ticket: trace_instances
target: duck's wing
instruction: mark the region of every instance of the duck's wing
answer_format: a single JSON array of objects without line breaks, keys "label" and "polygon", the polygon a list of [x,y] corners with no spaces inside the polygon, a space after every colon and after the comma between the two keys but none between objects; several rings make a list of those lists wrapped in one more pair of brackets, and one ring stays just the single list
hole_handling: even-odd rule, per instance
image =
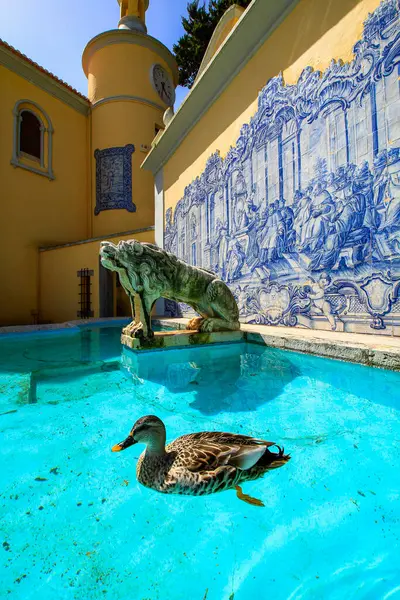
[{"label": "duck's wing", "polygon": [[251,469],[265,453],[269,446],[273,446],[274,442],[237,434],[218,432],[201,432],[203,433],[185,435],[178,439],[167,447],[167,451],[176,453],[175,466],[181,466],[193,472],[214,470],[221,466],[232,466],[242,470]]}]

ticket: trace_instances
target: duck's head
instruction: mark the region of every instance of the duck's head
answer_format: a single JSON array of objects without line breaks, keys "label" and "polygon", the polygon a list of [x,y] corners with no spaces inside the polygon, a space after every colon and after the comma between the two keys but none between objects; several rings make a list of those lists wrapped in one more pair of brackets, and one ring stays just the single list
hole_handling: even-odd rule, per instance
[{"label": "duck's head", "polygon": [[165,444],[166,434],[164,423],[157,417],[153,415],[149,415],[141,418],[135,423],[126,439],[112,447],[112,452],[119,452],[137,443],[142,443],[154,448],[164,448]]}]

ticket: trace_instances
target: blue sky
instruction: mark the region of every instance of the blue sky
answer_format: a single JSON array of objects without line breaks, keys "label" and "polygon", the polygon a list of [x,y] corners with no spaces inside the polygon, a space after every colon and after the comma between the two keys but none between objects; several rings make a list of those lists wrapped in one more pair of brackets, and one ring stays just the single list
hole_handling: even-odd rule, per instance
[{"label": "blue sky", "polygon": [[[84,94],[87,95],[87,81],[81,66],[81,57],[84,47],[91,38],[106,30],[116,28],[119,20],[119,8],[117,0],[17,0],[0,0],[0,37],[7,42]],[[150,0],[150,6],[146,14],[148,33],[162,42],[171,50],[173,45],[183,33],[180,16],[186,13],[187,0]],[[176,109],[187,93],[188,89],[178,88],[177,94]]]}]

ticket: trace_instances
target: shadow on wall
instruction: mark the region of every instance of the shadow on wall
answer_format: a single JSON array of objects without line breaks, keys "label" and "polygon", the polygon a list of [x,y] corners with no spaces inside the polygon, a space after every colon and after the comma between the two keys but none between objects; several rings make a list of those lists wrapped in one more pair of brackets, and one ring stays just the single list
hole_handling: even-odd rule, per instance
[{"label": "shadow on wall", "polygon": [[[284,71],[292,65],[327,32],[335,26],[363,0],[353,0],[302,0],[272,34],[263,48],[258,51],[248,64],[235,78],[229,87],[229,99],[225,99],[224,94],[216,100],[207,113],[189,134],[182,146],[176,150],[165,174],[165,184],[166,190],[176,183],[181,176],[216,139],[222,134],[255,102],[257,94],[265,85],[267,81],[278,73]],[[240,124],[237,131],[232,133],[233,140],[239,132]],[[189,142],[192,135],[193,143]]]}]

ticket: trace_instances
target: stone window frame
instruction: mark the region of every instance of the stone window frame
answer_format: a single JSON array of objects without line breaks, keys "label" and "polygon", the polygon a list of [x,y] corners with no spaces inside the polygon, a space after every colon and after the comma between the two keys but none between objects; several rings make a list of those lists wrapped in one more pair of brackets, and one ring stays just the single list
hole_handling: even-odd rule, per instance
[{"label": "stone window frame", "polygon": [[[13,150],[11,162],[12,165],[46,177],[50,180],[54,180],[54,176],[52,166],[53,138],[54,130],[50,118],[43,108],[34,101],[27,99],[20,99],[15,104],[13,110]],[[25,111],[33,114],[40,121],[41,139],[41,146],[40,161],[36,158],[20,151],[20,142],[22,114]]]}]

